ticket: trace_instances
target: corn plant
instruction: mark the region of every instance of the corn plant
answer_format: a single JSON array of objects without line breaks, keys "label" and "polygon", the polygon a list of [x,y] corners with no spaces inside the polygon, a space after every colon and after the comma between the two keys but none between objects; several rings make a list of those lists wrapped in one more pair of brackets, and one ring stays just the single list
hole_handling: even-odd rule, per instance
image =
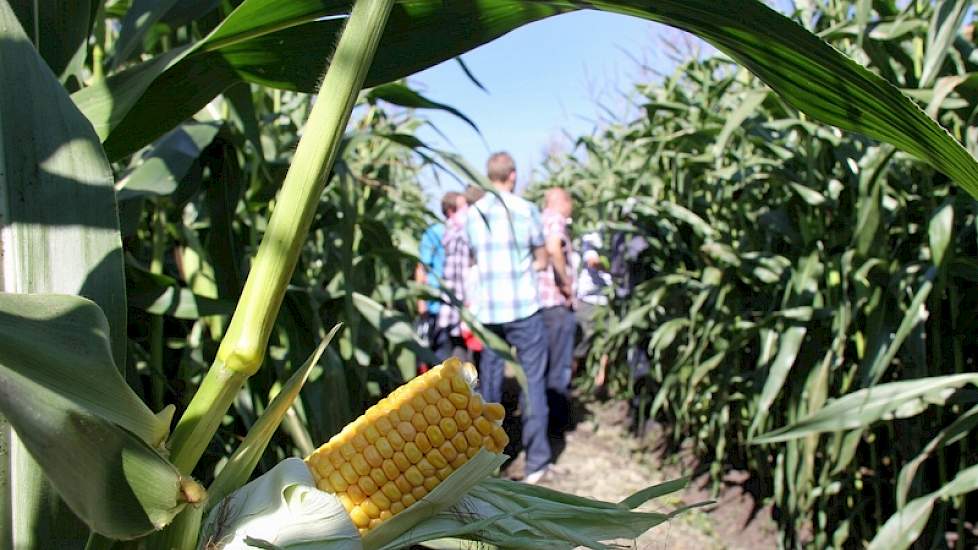
[{"label": "corn plant", "polygon": [[[754,0],[636,2],[440,2],[249,0],[219,2],[59,1],[44,3],[3,0],[0,4],[2,163],[3,276],[2,385],[4,492],[0,538],[14,548],[88,547],[190,548],[198,545],[204,510],[259,472],[271,472],[288,457],[303,456],[411,374],[414,356],[427,354],[410,333],[406,318],[417,291],[405,285],[414,247],[406,236],[425,224],[414,176],[425,166],[448,166],[465,177],[470,171],[449,154],[428,149],[411,134],[418,121],[388,116],[378,104],[451,109],[427,100],[396,81],[534,21],[587,7],[668,23],[706,38],[767,84],[788,104],[813,118],[884,142],[925,162],[971,193],[978,191],[974,157],[897,89],[798,25]],[[633,518],[638,532],[666,518],[630,511],[647,499],[678,488],[677,484],[651,488],[613,505],[531,490],[524,494],[489,483],[471,488],[472,499],[501,503],[492,517],[544,509],[543,518],[528,518],[539,543],[546,533],[572,533],[578,543],[600,547],[599,518]],[[363,87],[370,87],[349,137],[342,135]],[[581,523],[548,523],[546,517],[581,513],[592,519]],[[326,328],[343,320],[335,349],[325,350]],[[479,482],[491,460],[462,484]],[[956,485],[931,499],[958,495]],[[954,39],[937,31],[934,43]]]},{"label": "corn plant", "polygon": [[[815,122],[723,56],[689,60],[661,82],[638,86],[635,103],[646,116],[621,122],[578,142],[585,154],[553,158],[544,185],[568,185],[583,206],[574,217],[592,228],[604,221],[605,235],[618,231],[640,235],[649,243],[634,267],[641,279],[633,294],[612,309],[591,358],[611,355],[616,391],[645,403],[638,412],[666,421],[675,444],[689,439],[718,484],[727,468],[746,468],[776,508],[785,545],[847,546],[869,541],[878,548],[943,545],[946,532],[953,532],[960,548],[973,544],[968,512],[973,509],[975,450],[972,378],[975,324],[965,314],[975,305],[976,201],[955,189],[949,179],[896,149]],[[854,13],[843,3],[811,3],[796,15],[816,32],[907,92],[973,152],[975,96],[966,83],[974,70],[970,27],[961,29],[967,3],[917,3],[901,9],[887,3],[861,3]],[[633,347],[640,345],[652,360],[649,380],[633,380],[626,365]]]}]

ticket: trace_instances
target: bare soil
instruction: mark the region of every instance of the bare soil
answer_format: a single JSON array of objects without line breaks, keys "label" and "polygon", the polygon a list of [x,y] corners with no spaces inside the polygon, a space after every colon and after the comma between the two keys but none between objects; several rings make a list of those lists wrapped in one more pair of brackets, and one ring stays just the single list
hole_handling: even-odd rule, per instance
[{"label": "bare soil", "polygon": [[[570,427],[562,441],[554,439],[556,473],[542,484],[566,492],[614,502],[650,485],[678,478],[696,471],[696,462],[690,455],[665,457],[649,449],[662,448],[655,441],[660,431],[653,427],[640,439],[629,433],[628,405],[623,402],[580,401],[575,399]],[[651,530],[637,540],[616,542],[627,548],[644,549],[744,549],[757,550],[777,547],[776,529],[769,507],[757,502],[746,488],[750,486],[748,473],[730,470],[724,477],[722,487],[717,495],[712,495],[709,477],[705,474],[693,479],[684,491],[665,496],[645,505],[642,510],[670,511],[687,505],[709,501],[714,503],[686,512],[670,521]],[[523,474],[523,458],[516,443],[507,452],[517,458],[506,465],[503,474],[519,480]],[[519,442],[519,421],[515,414],[507,427],[514,442]]]}]

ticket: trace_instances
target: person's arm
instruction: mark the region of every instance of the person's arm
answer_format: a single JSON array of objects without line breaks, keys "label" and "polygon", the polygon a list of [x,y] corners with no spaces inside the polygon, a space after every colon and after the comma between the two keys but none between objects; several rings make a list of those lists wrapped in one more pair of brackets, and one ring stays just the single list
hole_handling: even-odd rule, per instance
[{"label": "person's arm", "polygon": [[533,261],[532,265],[534,270],[539,271],[545,270],[549,265],[549,257],[547,249],[543,246],[538,246],[533,248]]},{"label": "person's arm", "polygon": [[549,256],[554,269],[555,282],[560,290],[566,297],[570,297],[572,292],[571,287],[571,279],[568,272],[568,268],[565,256],[563,250],[563,241],[559,234],[551,233],[546,240],[546,250]]},{"label": "person's arm", "polygon": [[[427,284],[427,270],[423,264],[419,262],[416,266],[414,277],[415,282],[422,284]],[[419,315],[424,315],[427,311],[427,301],[423,299],[417,299],[417,310]]]}]

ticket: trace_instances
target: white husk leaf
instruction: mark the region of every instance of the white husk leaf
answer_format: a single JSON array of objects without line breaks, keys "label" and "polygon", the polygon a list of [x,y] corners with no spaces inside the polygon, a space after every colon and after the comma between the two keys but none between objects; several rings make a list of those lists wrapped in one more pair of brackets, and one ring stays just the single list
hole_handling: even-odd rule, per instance
[{"label": "white husk leaf", "polygon": [[318,490],[307,466],[300,458],[289,458],[280,463],[267,473],[243,486],[225,499],[211,511],[202,530],[198,550],[238,550],[258,548],[273,548],[287,550],[362,550],[359,533],[340,502],[334,495]]},{"label": "white husk leaf", "polygon": [[[292,550],[396,550],[424,542],[433,547],[453,550],[526,549],[568,550],[580,546],[601,549],[618,547],[601,541],[636,538],[642,533],[686,509],[666,513],[638,512],[630,509],[640,503],[608,503],[505,480],[486,478],[505,461],[506,456],[482,450],[424,498],[368,533],[362,540],[336,496],[318,490],[305,463],[298,459],[288,459],[266,474],[241,488],[212,510],[204,529],[200,550],[260,548]],[[674,482],[674,487],[628,500],[643,500],[682,488],[683,482]]]}]

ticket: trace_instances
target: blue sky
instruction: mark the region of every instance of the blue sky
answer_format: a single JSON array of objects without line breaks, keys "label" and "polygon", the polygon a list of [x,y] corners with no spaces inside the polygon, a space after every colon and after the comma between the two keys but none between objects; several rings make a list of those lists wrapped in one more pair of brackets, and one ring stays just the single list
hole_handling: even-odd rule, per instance
[{"label": "blue sky", "polygon": [[[464,62],[489,91],[484,93],[466,77],[455,61],[448,61],[412,76],[408,81],[431,99],[454,106],[474,121],[481,131],[481,137],[466,124],[449,114],[428,111],[426,115],[441,132],[423,128],[418,135],[430,145],[460,153],[476,169],[482,170],[490,152],[504,149],[512,153],[517,163],[520,189],[530,181],[532,173],[544,157],[546,149],[554,145],[568,148],[567,134],[575,136],[589,133],[612,117],[621,121],[632,117],[625,95],[632,92],[636,82],[649,82],[655,78],[653,71],[668,73],[674,65],[666,41],[684,50],[698,47],[703,52],[711,51],[709,46],[690,35],[669,27],[630,17],[595,11],[581,11],[551,18],[522,27],[463,56]],[[430,197],[429,207],[436,211],[438,199],[445,191],[457,189],[459,184],[447,177],[442,177],[440,188],[429,175],[422,181]],[[792,4],[791,0],[775,0],[772,4],[785,11]]]},{"label": "blue sky", "polygon": [[[651,78],[642,65],[665,71],[671,64],[661,45],[661,37],[679,41],[679,31],[635,18],[589,11],[562,15],[522,27],[463,56],[465,63],[487,89],[488,94],[477,87],[468,79],[455,61],[446,62],[410,77],[409,82],[431,99],[454,106],[474,121],[483,136],[451,115],[438,112],[425,113],[445,137],[430,129],[423,129],[419,136],[429,144],[461,153],[470,164],[481,170],[490,151],[509,150],[517,161],[519,185],[527,184],[531,172],[543,158],[546,148],[567,140],[562,137],[564,131],[577,135],[591,132],[600,122],[599,102],[605,105],[618,117],[627,116],[627,104],[622,95],[632,90],[634,82]],[[441,190],[426,177],[426,188],[433,197],[458,186],[453,180],[443,177]]]}]

